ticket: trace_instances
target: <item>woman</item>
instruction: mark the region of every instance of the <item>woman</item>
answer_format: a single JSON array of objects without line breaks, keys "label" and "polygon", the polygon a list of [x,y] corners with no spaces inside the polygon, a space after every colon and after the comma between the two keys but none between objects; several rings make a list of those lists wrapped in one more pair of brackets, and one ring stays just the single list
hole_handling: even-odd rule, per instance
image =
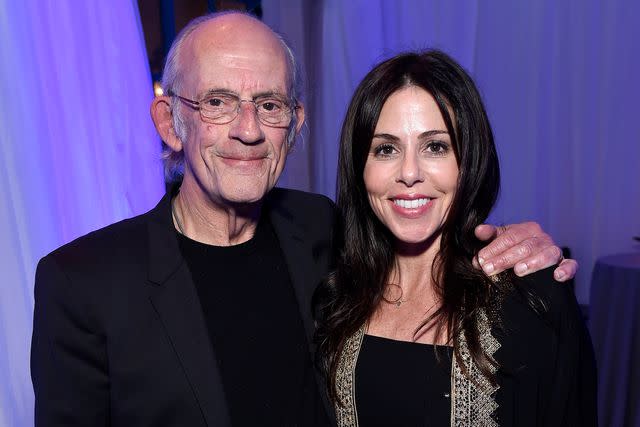
[{"label": "woman", "polygon": [[487,218],[499,191],[498,160],[488,119],[474,82],[456,62],[440,51],[401,54],[376,66],[364,79],[353,96],[341,134],[337,204],[343,216],[344,245],[335,272],[316,296],[318,353],[340,426],[405,425],[508,426],[595,425],[595,369],[590,342],[571,289],[553,284],[550,269],[522,279],[508,272],[489,279],[471,265],[481,245],[472,231]]}]

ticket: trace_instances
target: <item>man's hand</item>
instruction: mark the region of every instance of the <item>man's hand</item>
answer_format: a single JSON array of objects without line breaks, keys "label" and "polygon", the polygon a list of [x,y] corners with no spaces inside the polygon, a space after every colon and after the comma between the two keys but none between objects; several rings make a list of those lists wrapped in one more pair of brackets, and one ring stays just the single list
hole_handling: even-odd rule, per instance
[{"label": "man's hand", "polygon": [[561,249],[554,243],[550,236],[545,233],[537,223],[533,222],[522,223],[498,227],[486,224],[479,225],[475,230],[476,237],[481,240],[490,242],[487,246],[480,250],[477,257],[473,262],[477,269],[481,267],[487,275],[493,275],[513,267],[516,275],[521,276],[540,270],[555,264],[559,264],[554,273],[554,277],[559,283],[574,278],[578,265],[574,259],[563,259]]}]

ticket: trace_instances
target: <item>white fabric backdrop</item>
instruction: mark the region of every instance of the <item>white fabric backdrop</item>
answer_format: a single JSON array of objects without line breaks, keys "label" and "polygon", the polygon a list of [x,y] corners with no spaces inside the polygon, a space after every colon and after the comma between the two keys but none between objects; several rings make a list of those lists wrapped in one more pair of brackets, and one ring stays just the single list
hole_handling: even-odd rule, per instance
[{"label": "white fabric backdrop", "polygon": [[402,50],[435,47],[448,51],[470,71],[482,91],[494,129],[501,160],[502,193],[492,217],[493,222],[505,223],[536,220],[562,245],[570,247],[580,264],[575,293],[582,304],[588,301],[591,270],[597,256],[640,249],[630,237],[640,234],[640,126],[637,103],[640,98],[640,25],[640,3],[630,0],[546,0],[542,1],[414,0],[331,0],[298,2],[294,8],[288,0],[262,0],[265,21],[282,32],[302,55],[309,80],[309,136],[287,167],[305,174],[285,177],[281,184],[334,196],[338,133],[351,94],[365,73],[377,62]]},{"label": "white fabric backdrop", "polygon": [[33,392],[29,375],[29,353],[32,323],[33,297],[33,280],[38,259],[58,246],[92,230],[151,208],[163,192],[159,142],[149,118],[148,110],[152,94],[149,70],[136,5],[133,0],[117,0],[106,2],[0,0],[0,189],[0,268],[3,278],[0,288],[0,426],[20,427],[33,425]]},{"label": "white fabric backdrop", "polygon": [[[447,51],[469,69],[483,92],[497,138],[503,173],[503,194],[493,217],[496,223],[535,219],[563,245],[570,246],[581,265],[577,292],[579,300],[586,303],[592,263],[599,255],[633,250],[630,235],[640,235],[640,126],[636,104],[640,96],[640,29],[637,25],[640,5],[632,0],[544,0],[533,2],[459,0],[455,1],[311,0],[262,0],[265,20],[289,37],[300,56],[309,78],[307,101],[309,118],[307,134],[291,158],[280,184],[334,195],[338,131],[348,100],[357,83],[374,63],[401,50],[436,46]],[[0,269],[6,278],[0,286],[0,426],[32,425],[33,398],[29,375],[29,345],[31,330],[33,276],[37,260],[52,249],[91,230],[151,208],[162,192],[158,141],[147,114],[151,95],[148,67],[135,4],[132,0],[98,2],[0,1],[0,189]]]}]

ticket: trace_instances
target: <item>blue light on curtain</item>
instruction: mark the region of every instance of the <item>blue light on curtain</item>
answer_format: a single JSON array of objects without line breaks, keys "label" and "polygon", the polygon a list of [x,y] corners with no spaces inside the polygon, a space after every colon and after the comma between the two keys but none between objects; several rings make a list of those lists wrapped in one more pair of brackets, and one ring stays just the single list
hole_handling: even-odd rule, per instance
[{"label": "blue light on curtain", "polygon": [[[437,46],[453,55],[472,73],[482,91],[496,135],[503,175],[502,195],[493,217],[496,222],[537,220],[560,244],[570,246],[581,265],[576,284],[579,301],[588,301],[590,271],[597,256],[632,250],[631,236],[640,234],[640,122],[636,107],[640,94],[640,27],[636,25],[640,4],[629,0],[548,0],[531,2],[460,0],[323,0],[262,0],[265,21],[283,32],[292,43],[309,78],[307,95],[308,131],[290,158],[280,185],[334,195],[339,128],[355,86],[374,63],[402,50]],[[32,289],[35,264],[42,255],[81,234],[151,208],[162,192],[159,144],[147,112],[152,94],[136,4],[133,0],[114,0],[109,2],[0,0],[0,189],[0,269],[6,277],[0,286],[0,426],[32,426],[33,394],[29,378],[29,345],[33,302]]]},{"label": "blue light on curtain", "polygon": [[4,277],[0,289],[0,426],[33,426],[33,392],[29,376],[29,356],[33,303],[33,279],[38,259],[55,248],[85,233],[121,219],[146,211],[154,205],[163,192],[159,142],[148,113],[152,92],[147,61],[136,2],[129,0],[116,0],[108,2],[0,0],[0,189],[0,269]]},{"label": "blue light on curtain", "polygon": [[264,19],[290,39],[301,55],[310,80],[307,99],[309,136],[303,149],[306,155],[290,159],[293,167],[304,172],[309,185],[301,188],[290,176],[281,184],[334,196],[339,133],[346,107],[357,84],[375,63],[403,50],[433,47],[445,50],[465,66],[475,79],[483,95],[495,133],[501,163],[502,187],[500,199],[491,219],[497,224],[536,220],[560,245],[570,247],[581,266],[575,281],[578,301],[588,303],[590,274],[597,256],[635,250],[631,236],[640,234],[640,120],[636,119],[640,87],[640,28],[637,24],[640,3],[627,0],[498,1],[458,0],[405,0],[301,1],[294,9],[287,0],[263,0]]}]

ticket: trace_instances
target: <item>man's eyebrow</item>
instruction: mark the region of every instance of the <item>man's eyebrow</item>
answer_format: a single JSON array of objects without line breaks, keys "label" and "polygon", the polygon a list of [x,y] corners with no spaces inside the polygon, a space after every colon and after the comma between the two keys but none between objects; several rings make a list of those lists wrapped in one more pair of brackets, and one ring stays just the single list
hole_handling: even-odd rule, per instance
[{"label": "man's eyebrow", "polygon": [[222,88],[214,88],[207,90],[202,96],[202,98],[207,97],[211,95],[221,94],[234,96],[238,97],[238,94],[230,90]]},{"label": "man's eyebrow", "polygon": [[[235,92],[228,89],[222,88],[213,88],[206,91],[202,96],[202,98],[218,94],[228,95],[240,98],[238,93]],[[287,98],[287,95],[274,91],[264,91],[253,94],[252,99],[256,99],[261,98],[270,97]]]},{"label": "man's eyebrow", "polygon": [[253,99],[259,98],[272,97],[283,98],[287,98],[287,95],[276,91],[263,91],[265,92],[260,92],[254,95]]},{"label": "man's eyebrow", "polygon": [[[444,130],[430,130],[424,132],[419,135],[419,138],[422,139],[428,138],[437,135],[442,135],[440,134],[448,135],[448,132]],[[399,139],[397,136],[385,133],[373,134],[373,138],[377,138],[384,139],[390,141],[398,141]]]}]

